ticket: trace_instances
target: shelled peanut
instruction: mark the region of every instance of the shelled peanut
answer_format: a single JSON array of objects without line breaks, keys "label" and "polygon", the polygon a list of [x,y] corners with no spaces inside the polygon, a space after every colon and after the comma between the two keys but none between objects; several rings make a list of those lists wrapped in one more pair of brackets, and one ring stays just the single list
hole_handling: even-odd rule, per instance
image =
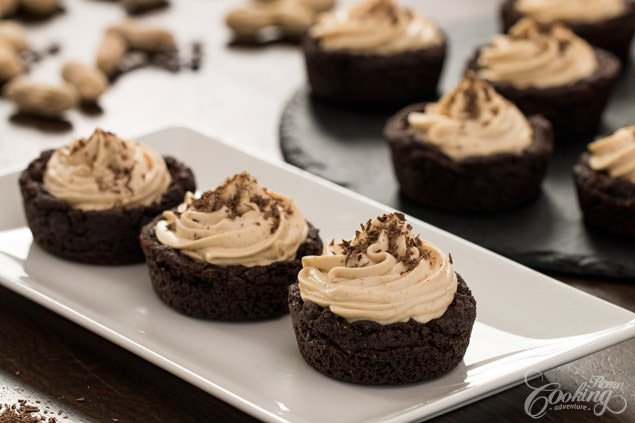
[{"label": "shelled peanut", "polygon": [[99,69],[87,66],[77,62],[68,62],[62,68],[61,73],[63,79],[75,87],[81,100],[85,102],[94,102],[108,89],[108,80],[105,74]]},{"label": "shelled peanut", "polygon": [[6,98],[15,103],[18,108],[21,112],[42,116],[49,117],[57,116],[78,105],[79,97],[76,89],[70,84],[65,82],[58,85],[46,84],[33,81],[23,77],[10,80],[4,87],[3,94]]},{"label": "shelled peanut", "polygon": [[122,23],[109,27],[107,31],[118,33],[125,39],[130,49],[145,51],[152,53],[174,50],[176,47],[176,41],[174,35],[169,31],[163,28],[144,25],[135,20],[127,20]]},{"label": "shelled peanut", "polygon": [[170,51],[176,49],[176,41],[174,35],[168,30],[162,28],[144,25],[135,20],[127,20],[119,24],[110,26],[106,31],[97,52],[96,66],[108,76],[113,76],[117,71],[128,50],[140,50],[150,53],[154,53]]},{"label": "shelled peanut", "polygon": [[127,43],[124,37],[118,33],[110,31],[107,31],[99,46],[97,51],[96,66],[107,75],[111,76],[116,72],[128,49]]},{"label": "shelled peanut", "polygon": [[2,21],[0,24],[0,82],[4,82],[21,74],[24,72],[24,66],[20,57],[19,53],[28,49],[29,45],[26,32],[22,26],[14,22],[8,21]]},{"label": "shelled peanut", "polygon": [[21,74],[24,72],[24,66],[19,55],[13,47],[6,41],[0,39],[0,82],[4,82]]}]

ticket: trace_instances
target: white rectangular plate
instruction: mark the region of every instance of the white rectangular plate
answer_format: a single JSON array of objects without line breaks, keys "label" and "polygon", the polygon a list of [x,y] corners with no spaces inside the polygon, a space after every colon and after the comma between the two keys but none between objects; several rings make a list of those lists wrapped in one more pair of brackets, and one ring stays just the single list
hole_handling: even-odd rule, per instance
[{"label": "white rectangular plate", "polygon": [[[258,323],[222,323],[188,318],[164,306],[153,293],[145,266],[103,267],[77,264],[52,257],[33,244],[30,232],[25,226],[17,184],[18,172],[0,176],[0,192],[4,204],[0,219],[0,283],[56,312],[260,419],[281,422],[406,422],[430,417],[468,403],[520,382],[529,369],[545,370],[573,360],[635,335],[635,314],[570,287],[413,218],[409,218],[415,230],[453,256],[456,270],[464,277],[477,299],[477,318],[468,350],[462,363],[447,375],[429,382],[399,387],[368,387],[339,382],[319,374],[305,364],[297,348],[289,317]],[[228,176],[247,169],[261,184],[295,199],[311,222],[320,229],[324,241],[333,237],[350,238],[360,223],[391,209],[289,166],[267,162],[189,129],[176,127],[163,130],[138,139],[163,153],[173,155],[193,167],[201,191],[214,187]]]}]

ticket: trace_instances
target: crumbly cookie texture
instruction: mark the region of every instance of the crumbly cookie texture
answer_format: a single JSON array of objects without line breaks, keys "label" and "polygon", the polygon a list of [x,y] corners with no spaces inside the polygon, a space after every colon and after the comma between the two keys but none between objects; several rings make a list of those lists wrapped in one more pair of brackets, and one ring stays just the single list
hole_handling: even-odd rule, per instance
[{"label": "crumbly cookie texture", "polygon": [[256,38],[263,29],[273,27],[277,29],[281,36],[297,36],[307,31],[314,22],[318,13],[332,8],[335,0],[272,0],[268,1],[259,0],[251,2],[244,6],[232,10],[226,17],[226,25],[240,38]]},{"label": "crumbly cookie texture", "polygon": [[96,62],[96,67],[108,75],[113,75],[117,70],[127,51],[128,47],[125,38],[118,33],[107,31],[97,49]]}]

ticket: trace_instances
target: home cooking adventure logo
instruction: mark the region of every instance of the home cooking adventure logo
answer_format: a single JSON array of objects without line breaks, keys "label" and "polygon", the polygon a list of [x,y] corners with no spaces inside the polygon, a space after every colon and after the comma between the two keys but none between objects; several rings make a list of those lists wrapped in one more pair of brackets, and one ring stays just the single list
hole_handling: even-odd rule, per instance
[{"label": "home cooking adventure logo", "polygon": [[606,413],[621,414],[627,409],[627,402],[624,396],[619,393],[626,388],[625,383],[608,380],[603,376],[593,376],[588,380],[580,384],[574,393],[562,391],[559,383],[545,381],[541,372],[537,370],[529,370],[525,375],[525,383],[532,391],[525,400],[524,407],[526,414],[535,419],[543,417],[547,412],[569,410],[582,410],[592,412],[597,416],[601,416]]}]

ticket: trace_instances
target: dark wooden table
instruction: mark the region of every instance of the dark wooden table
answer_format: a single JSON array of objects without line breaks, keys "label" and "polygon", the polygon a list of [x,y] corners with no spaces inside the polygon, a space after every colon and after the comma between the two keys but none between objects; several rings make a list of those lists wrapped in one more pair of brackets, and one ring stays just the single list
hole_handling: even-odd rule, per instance
[{"label": "dark wooden table", "polygon": [[[292,46],[275,45],[260,49],[228,48],[229,35],[222,25],[223,13],[238,1],[188,0],[174,3],[171,8],[142,18],[162,23],[174,29],[183,47],[195,39],[205,42],[205,62],[201,71],[169,74],[164,71],[149,69],[126,75],[115,84],[102,100],[104,114],[93,117],[72,111],[68,117],[73,126],[68,132],[50,133],[10,123],[7,118],[13,113],[11,106],[0,100],[0,171],[23,165],[42,149],[67,142],[76,135],[87,135],[96,125],[129,136],[172,123],[193,123],[271,158],[280,158],[277,146],[277,122],[283,103],[304,80],[300,57]],[[255,421],[251,417],[140,358],[7,289],[0,287],[0,403],[14,403],[23,398],[61,421],[136,422],[160,422]],[[54,39],[62,43],[62,53],[34,67],[33,76],[39,79],[56,80],[62,60],[73,58],[90,62],[105,25],[123,18],[123,14],[118,5],[88,0],[66,0],[67,12],[50,21],[28,27],[35,45],[44,46]],[[561,384],[563,391],[572,392],[595,375],[625,384],[620,394],[628,401],[628,408],[620,415],[604,414],[601,418],[588,411],[555,411],[547,413],[540,421],[557,422],[635,421],[635,340],[632,339],[544,373],[546,380]],[[522,407],[532,389],[520,385],[436,418],[438,422],[479,421],[531,421]],[[552,275],[571,285],[635,312],[635,286],[632,281],[575,279]],[[430,2],[422,9],[437,17],[441,23],[451,20],[466,20],[483,13],[494,13],[498,1],[455,0],[446,2]],[[447,81],[457,75],[445,75]]]}]

